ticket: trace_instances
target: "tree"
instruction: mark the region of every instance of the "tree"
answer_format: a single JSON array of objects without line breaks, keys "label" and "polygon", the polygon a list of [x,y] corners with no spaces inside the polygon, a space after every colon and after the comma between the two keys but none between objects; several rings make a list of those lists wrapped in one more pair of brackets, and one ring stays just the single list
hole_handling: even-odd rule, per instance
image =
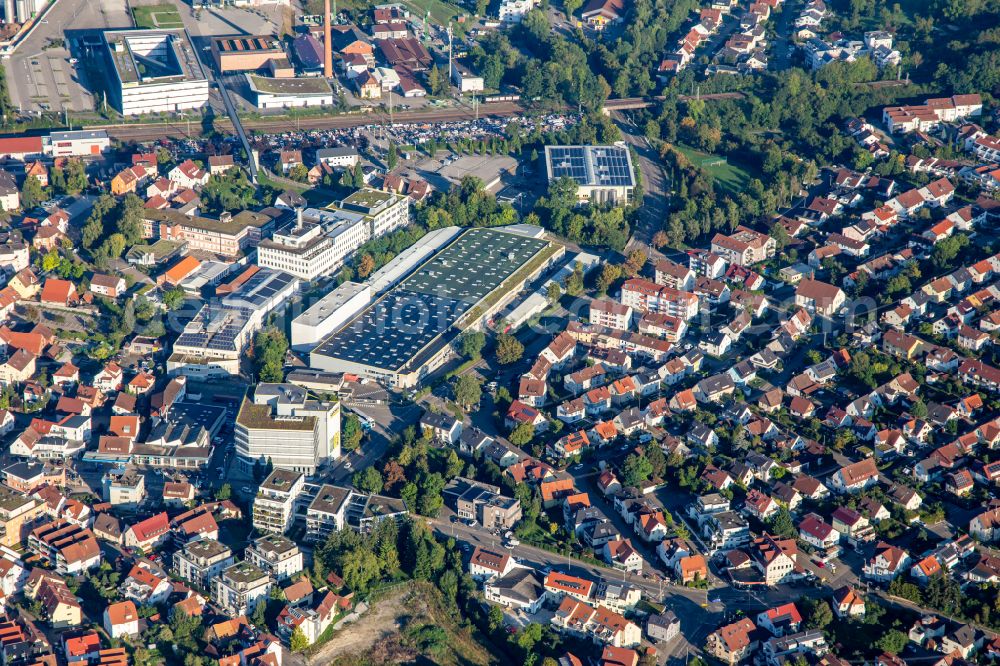
[{"label": "tree", "polygon": [[367,591],[369,587],[378,577],[380,572],[379,561],[374,552],[369,548],[363,545],[354,548],[346,553],[342,559],[342,576],[346,585],[352,589],[363,593]]},{"label": "tree", "polygon": [[547,299],[552,306],[559,301],[561,297],[561,289],[558,282],[553,281],[547,286],[546,293]]},{"label": "tree", "polygon": [[47,272],[55,269],[59,265],[61,258],[57,250],[51,249],[42,257],[42,270]]},{"label": "tree", "polygon": [[597,279],[596,286],[597,290],[602,293],[606,293],[613,283],[622,277],[622,267],[614,264],[606,263],[602,267],[601,272]]},{"label": "tree", "polygon": [[300,652],[309,646],[309,642],[301,628],[297,626],[292,633],[290,637],[289,647],[292,652]]},{"label": "tree", "polygon": [[515,337],[507,333],[503,333],[497,336],[496,345],[496,354],[497,362],[502,365],[510,365],[520,360],[523,354],[524,350],[523,344]]},{"label": "tree", "polygon": [[405,471],[401,465],[395,460],[390,460],[385,466],[383,470],[384,476],[384,480],[383,485],[385,492],[390,492],[399,484],[406,481]]},{"label": "tree", "polygon": [[377,494],[382,492],[383,488],[383,478],[381,473],[373,466],[369,466],[363,470],[359,471],[354,474],[352,479],[353,485],[362,491],[371,494]]},{"label": "tree", "polygon": [[257,602],[251,617],[251,621],[260,631],[268,631],[266,620],[266,603],[263,599],[259,599]]},{"label": "tree", "polygon": [[163,300],[164,304],[169,310],[174,311],[180,308],[184,301],[184,291],[180,288],[174,288],[167,291],[163,294]]},{"label": "tree", "polygon": [[306,182],[308,178],[308,168],[303,164],[295,164],[288,169],[288,178],[297,182]]},{"label": "tree", "polygon": [[486,339],[485,335],[482,331],[468,330],[463,333],[459,339],[459,346],[462,355],[468,359],[477,359],[481,357],[482,350],[486,343]]},{"label": "tree", "polygon": [[443,492],[445,485],[445,481],[441,474],[436,473],[422,475],[420,485],[420,494],[417,504],[417,512],[423,516],[436,517],[444,503],[443,496]]},{"label": "tree", "polygon": [[220,501],[227,500],[231,498],[232,494],[232,489],[231,484],[227,482],[222,485],[215,493],[215,498]]},{"label": "tree", "polygon": [[482,396],[481,381],[478,377],[472,374],[465,374],[458,377],[454,389],[456,401],[464,408],[468,410],[474,405],[478,404]]},{"label": "tree", "polygon": [[497,605],[491,605],[488,615],[488,625],[491,632],[496,632],[504,625],[504,615],[502,610]]},{"label": "tree", "polygon": [[434,65],[428,73],[428,78],[427,78],[430,94],[435,97],[439,97],[447,94],[448,88],[448,84],[447,77],[438,66]]},{"label": "tree", "polygon": [[353,413],[347,415],[343,420],[342,426],[341,439],[342,449],[346,451],[353,451],[359,448],[363,433],[361,426],[360,419]]},{"label": "tree", "polygon": [[640,273],[647,260],[647,257],[646,253],[639,249],[637,249],[629,253],[624,269],[627,274],[634,277]]},{"label": "tree", "polygon": [[417,486],[413,481],[406,483],[400,493],[400,497],[409,510],[415,511],[417,506],[417,499],[419,491]]},{"label": "tree", "polygon": [[793,518],[787,508],[782,507],[768,520],[768,526],[771,533],[775,535],[790,539],[797,538],[798,532],[795,526]]},{"label": "tree", "polygon": [[879,638],[875,643],[875,647],[880,650],[893,654],[897,654],[903,650],[908,641],[907,635],[898,629],[890,629]]},{"label": "tree", "polygon": [[387,164],[389,171],[394,170],[398,164],[398,151],[397,147],[395,143],[391,143],[388,150],[387,157]]},{"label": "tree", "polygon": [[829,625],[833,620],[833,614],[830,605],[824,600],[818,598],[813,604],[808,616],[807,623],[808,627],[814,629],[822,629]]},{"label": "tree", "polygon": [[27,210],[33,208],[38,204],[45,200],[45,192],[38,178],[34,176],[27,176],[24,181],[21,192],[21,205],[22,209]]},{"label": "tree", "polygon": [[646,457],[638,454],[631,454],[625,460],[623,464],[623,483],[627,486],[638,486],[651,477],[653,471],[653,467]]},{"label": "tree", "polygon": [[370,254],[366,253],[360,257],[357,269],[357,273],[360,278],[366,278],[375,270],[375,260]]},{"label": "tree", "polygon": [[515,427],[509,436],[509,440],[516,446],[522,447],[531,442],[534,437],[534,427],[530,424],[522,423]]},{"label": "tree", "polygon": [[288,342],[283,332],[276,327],[270,326],[257,333],[255,337],[253,354],[259,381],[264,382],[281,382],[284,377],[283,371],[284,361],[288,348]]}]

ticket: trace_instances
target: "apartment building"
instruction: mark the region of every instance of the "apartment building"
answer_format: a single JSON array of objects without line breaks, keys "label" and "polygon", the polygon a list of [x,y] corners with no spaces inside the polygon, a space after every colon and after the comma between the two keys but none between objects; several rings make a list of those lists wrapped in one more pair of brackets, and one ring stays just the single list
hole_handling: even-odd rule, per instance
[{"label": "apartment building", "polygon": [[776,249],[776,241],[767,234],[763,234],[741,225],[730,236],[718,233],[714,236],[711,242],[711,251],[731,263],[743,266],[749,266],[766,260],[774,256]]},{"label": "apartment building", "polygon": [[290,528],[294,517],[294,505],[304,487],[304,475],[300,472],[276,468],[259,487],[253,505],[252,523],[255,528],[264,532],[282,534]]},{"label": "apartment building", "polygon": [[59,519],[35,528],[28,538],[28,548],[61,574],[76,574],[84,572],[100,564],[101,552],[96,538],[91,530],[65,520]]},{"label": "apartment building", "polygon": [[296,544],[286,537],[275,534],[267,534],[256,539],[247,546],[245,553],[245,559],[269,574],[277,581],[285,581],[303,570],[304,564],[303,554]]},{"label": "apartment building", "polygon": [[591,301],[589,309],[589,323],[618,330],[629,330],[632,318],[632,307],[606,299],[596,299]]},{"label": "apartment building", "polygon": [[342,530],[346,523],[346,512],[352,493],[351,489],[324,484],[317,492],[315,497],[307,509],[306,515],[307,529],[306,538],[311,541],[318,542],[323,542],[331,532]]},{"label": "apartment building", "polygon": [[244,561],[236,564],[223,571],[221,575],[213,580],[213,598],[216,604],[230,615],[234,617],[241,616],[247,616],[253,613],[259,603],[265,602],[273,585],[271,578],[268,574],[252,563]]},{"label": "apartment building", "polygon": [[10,489],[5,486],[0,486],[0,545],[11,547],[18,547],[26,535],[29,526],[44,509],[44,505],[36,499]]},{"label": "apartment building", "polygon": [[699,299],[695,294],[660,285],[642,278],[634,278],[626,281],[622,287],[621,296],[621,303],[638,311],[665,314],[687,321],[695,317],[698,313]]},{"label": "apartment building", "polygon": [[201,539],[185,543],[182,549],[173,555],[173,571],[179,577],[205,589],[209,589],[212,580],[235,563],[235,557],[229,548],[215,539]]}]

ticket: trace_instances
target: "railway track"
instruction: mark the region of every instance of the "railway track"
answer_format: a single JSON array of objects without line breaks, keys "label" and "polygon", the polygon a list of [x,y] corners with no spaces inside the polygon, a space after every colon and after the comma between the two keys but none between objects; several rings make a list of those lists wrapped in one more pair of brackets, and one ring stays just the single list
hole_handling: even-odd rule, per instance
[{"label": "railway track", "polygon": [[[310,117],[293,120],[285,118],[278,120],[258,119],[242,121],[243,126],[248,132],[279,133],[288,131],[294,126],[296,130],[314,130],[341,129],[373,124],[388,124],[389,114],[382,111],[365,114],[348,114]],[[96,126],[91,129],[105,129],[112,137],[122,141],[150,141],[166,137],[198,137],[202,134],[200,125],[196,123],[169,122],[128,125],[116,125]],[[451,108],[447,109],[405,111],[392,113],[392,122],[397,123],[421,123],[452,122],[474,119],[478,115],[471,108]],[[478,106],[479,117],[507,117],[525,114],[524,110],[517,102],[498,102]],[[609,111],[646,108],[663,97],[650,99],[637,97],[608,100],[604,108]],[[700,95],[701,100],[741,99],[744,94],[737,92]],[[218,117],[215,122],[215,128],[221,132],[234,133],[232,123],[225,117]],[[690,99],[687,95],[680,99]]]}]

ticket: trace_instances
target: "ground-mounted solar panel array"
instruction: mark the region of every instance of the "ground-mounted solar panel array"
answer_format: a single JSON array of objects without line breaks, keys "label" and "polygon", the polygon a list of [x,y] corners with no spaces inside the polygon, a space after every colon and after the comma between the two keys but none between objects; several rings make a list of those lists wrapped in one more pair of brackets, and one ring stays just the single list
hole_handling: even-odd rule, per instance
[{"label": "ground-mounted solar panel array", "polygon": [[321,343],[312,353],[353,363],[368,365],[387,370],[397,370],[409,362],[421,362],[417,355],[437,337],[448,332],[458,319],[500,286],[522,266],[548,245],[546,241],[488,229],[469,229],[401,283]]}]

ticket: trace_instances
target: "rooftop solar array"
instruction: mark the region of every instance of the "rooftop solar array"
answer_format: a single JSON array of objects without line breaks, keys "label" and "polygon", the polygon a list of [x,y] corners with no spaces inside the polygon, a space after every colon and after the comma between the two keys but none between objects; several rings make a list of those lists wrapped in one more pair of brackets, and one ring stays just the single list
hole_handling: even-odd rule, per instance
[{"label": "rooftop solar array", "polygon": [[452,326],[458,318],[503,284],[512,274],[549,244],[545,241],[488,229],[470,229],[418,269],[415,273],[320,344],[312,353],[395,372],[411,362],[419,362],[418,354],[440,335],[454,333]]},{"label": "rooftop solar array", "polygon": [[615,146],[546,146],[546,157],[549,179],[568,177],[585,186],[625,187],[635,185],[630,155],[626,147]]},{"label": "rooftop solar array", "polygon": [[546,241],[526,238],[512,234],[488,229],[471,229],[425,264],[400,286],[404,289],[459,300],[470,304],[474,304],[496,289],[516,270],[547,245]]},{"label": "rooftop solar array", "polygon": [[446,331],[457,318],[468,309],[471,305],[450,299],[398,289],[390,293],[320,345],[314,352],[347,361],[390,370],[397,370],[438,335]]},{"label": "rooftop solar array", "polygon": [[254,274],[236,293],[223,299],[223,304],[230,307],[241,307],[254,309],[269,308],[272,300],[276,295],[287,289],[296,278],[289,274],[282,271],[263,269]]},{"label": "rooftop solar array", "polygon": [[190,347],[227,352],[238,351],[236,341],[241,335],[252,315],[252,310],[221,307],[215,308],[205,305],[186,327],[184,332],[176,339],[175,347]]}]

